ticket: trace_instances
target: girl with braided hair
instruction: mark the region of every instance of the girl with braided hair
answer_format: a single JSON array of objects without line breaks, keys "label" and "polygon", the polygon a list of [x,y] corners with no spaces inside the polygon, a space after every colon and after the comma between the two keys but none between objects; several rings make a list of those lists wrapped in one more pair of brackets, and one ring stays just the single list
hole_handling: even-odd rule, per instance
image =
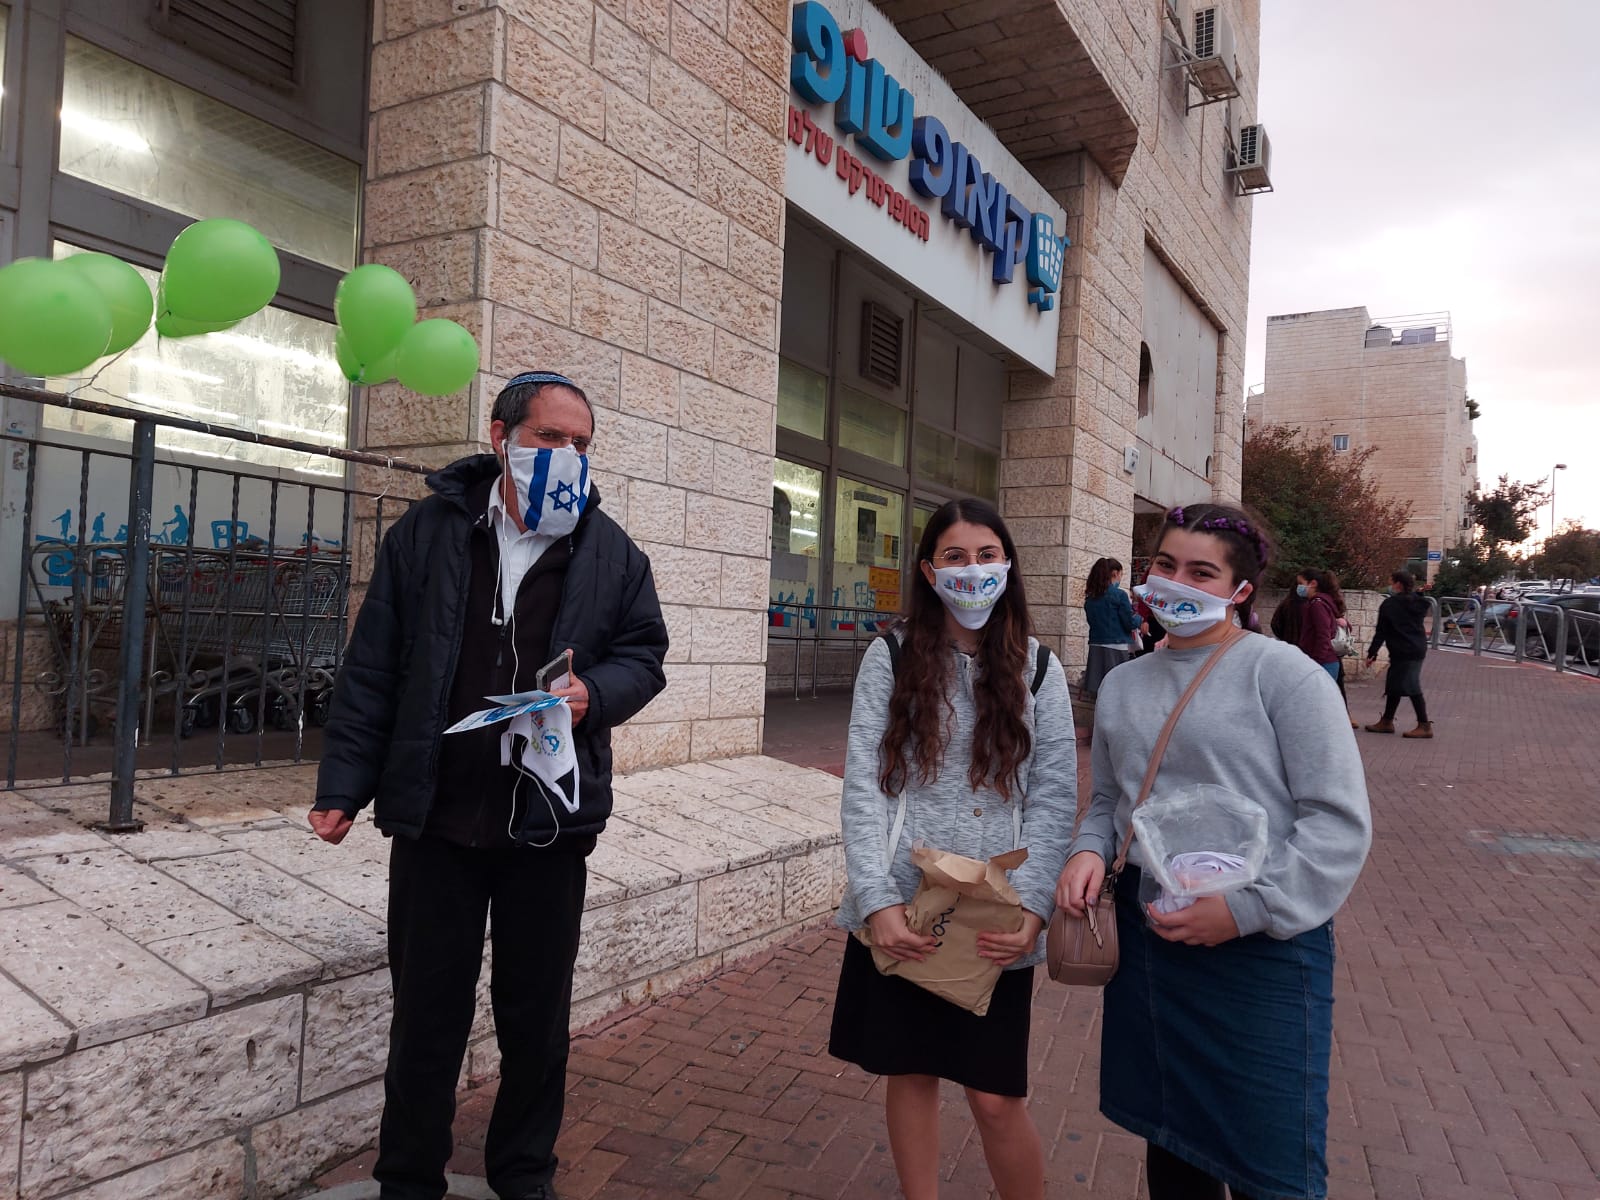
[{"label": "girl with braided hair", "polygon": [[1124,869],[1114,882],[1121,967],[1105,991],[1100,1070],[1102,1114],[1146,1140],[1150,1200],[1200,1200],[1290,1198],[1324,1200],[1334,953],[1331,918],[1352,889],[1370,847],[1370,817],[1362,764],[1331,675],[1292,645],[1243,632],[1270,549],[1256,520],[1237,508],[1212,504],[1173,509],[1157,534],[1149,577],[1139,591],[1168,633],[1168,649],[1126,664],[1106,677],[1099,693],[1093,743],[1093,794],[1057,886],[1057,905],[1080,916],[1099,894],[1120,845],[1130,836],[1132,809],[1166,719],[1204,663],[1226,650],[1177,721],[1150,795],[1159,798],[1205,784],[1220,785],[1260,803],[1268,817],[1269,850],[1258,879],[1239,891],[1200,899],[1172,914],[1140,902],[1144,843],[1134,839]]}]

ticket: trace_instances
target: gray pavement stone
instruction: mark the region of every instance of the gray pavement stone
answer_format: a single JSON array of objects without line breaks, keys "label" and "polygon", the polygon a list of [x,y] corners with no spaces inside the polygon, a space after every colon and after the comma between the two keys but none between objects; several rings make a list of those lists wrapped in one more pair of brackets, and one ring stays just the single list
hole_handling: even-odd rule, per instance
[{"label": "gray pavement stone", "polygon": [[57,1056],[70,1044],[74,1032],[71,1026],[4,975],[0,975],[0,1013],[4,1013],[4,1021],[0,1025],[0,1072],[10,1071],[25,1064],[42,1061]]},{"label": "gray pavement stone", "polygon": [[145,948],[206,989],[213,1008],[232,1005],[252,997],[319,978],[325,969],[322,960],[254,924],[238,924],[227,927],[154,940]]},{"label": "gray pavement stone", "polygon": [[69,897],[113,928],[142,944],[161,938],[237,925],[242,918],[196,893],[168,875],[128,856],[119,848],[31,861],[30,869],[37,878],[62,897]]},{"label": "gray pavement stone", "polygon": [[66,900],[9,910],[0,932],[0,960],[6,972],[73,1025],[80,1049],[204,1016],[209,998],[196,984],[91,913]]},{"label": "gray pavement stone", "polygon": [[173,861],[165,869],[200,893],[321,959],[332,974],[343,975],[375,968],[387,961],[383,922],[244,852]]}]

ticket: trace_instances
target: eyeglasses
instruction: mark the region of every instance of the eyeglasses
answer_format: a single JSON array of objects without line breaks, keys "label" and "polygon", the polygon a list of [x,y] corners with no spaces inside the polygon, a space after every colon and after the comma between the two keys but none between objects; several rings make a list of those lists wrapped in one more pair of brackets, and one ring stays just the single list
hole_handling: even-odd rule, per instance
[{"label": "eyeglasses", "polygon": [[989,565],[1005,562],[1005,556],[1003,550],[997,547],[988,547],[981,549],[975,559],[965,549],[951,547],[938,554],[931,560],[938,567],[958,568],[968,566],[975,562],[980,565]]},{"label": "eyeglasses", "polygon": [[529,429],[529,435],[537,446],[550,449],[563,448],[569,445],[580,455],[586,455],[592,444],[592,438],[587,435],[571,435],[558,430],[542,427]]}]

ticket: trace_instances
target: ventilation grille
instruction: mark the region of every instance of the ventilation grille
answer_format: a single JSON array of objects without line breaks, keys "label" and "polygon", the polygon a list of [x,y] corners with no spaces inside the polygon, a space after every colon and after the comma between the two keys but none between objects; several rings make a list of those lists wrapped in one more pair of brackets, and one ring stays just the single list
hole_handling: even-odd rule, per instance
[{"label": "ventilation grille", "polygon": [[155,25],[161,33],[249,76],[281,87],[297,83],[297,0],[158,0]]},{"label": "ventilation grille", "polygon": [[1241,128],[1239,138],[1239,163],[1244,166],[1260,166],[1262,160],[1260,138],[1261,126],[1253,124]]},{"label": "ventilation grille", "polygon": [[896,388],[900,386],[904,324],[903,319],[891,309],[872,301],[864,301],[862,314],[861,359],[860,374],[863,378],[889,388]]},{"label": "ventilation grille", "polygon": [[1198,59],[1205,59],[1217,57],[1217,19],[1218,11],[1216,6],[1197,10],[1195,14],[1194,27],[1194,56]]}]

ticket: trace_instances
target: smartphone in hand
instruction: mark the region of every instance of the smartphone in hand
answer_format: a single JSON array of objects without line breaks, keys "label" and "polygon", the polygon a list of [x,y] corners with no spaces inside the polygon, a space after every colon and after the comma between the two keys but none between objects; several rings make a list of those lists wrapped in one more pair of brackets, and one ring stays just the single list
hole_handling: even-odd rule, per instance
[{"label": "smartphone in hand", "polygon": [[540,668],[535,677],[535,688],[540,691],[549,692],[571,686],[571,666],[572,650],[568,649]]}]

